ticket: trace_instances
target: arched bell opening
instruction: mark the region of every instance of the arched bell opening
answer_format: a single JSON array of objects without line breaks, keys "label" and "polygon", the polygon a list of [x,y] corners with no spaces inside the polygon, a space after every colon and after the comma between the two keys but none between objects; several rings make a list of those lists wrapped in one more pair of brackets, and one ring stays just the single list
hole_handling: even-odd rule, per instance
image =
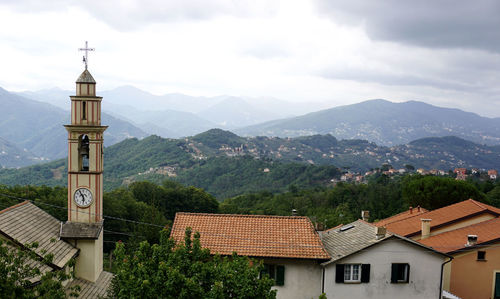
[{"label": "arched bell opening", "polygon": [[89,140],[88,135],[84,134],[79,136],[78,154],[79,160],[79,167],[80,171],[89,171]]}]

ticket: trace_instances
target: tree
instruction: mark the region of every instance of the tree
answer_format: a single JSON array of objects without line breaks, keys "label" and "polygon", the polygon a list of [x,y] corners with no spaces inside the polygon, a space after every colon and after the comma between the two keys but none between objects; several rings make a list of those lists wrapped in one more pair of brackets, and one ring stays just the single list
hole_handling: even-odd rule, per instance
[{"label": "tree", "polygon": [[416,168],[412,165],[410,164],[406,164],[404,165],[407,171],[409,172],[413,172],[415,169]]},{"label": "tree", "polygon": [[115,250],[116,262],[116,273],[111,285],[110,296],[116,298],[216,298],[275,298],[277,292],[270,289],[274,282],[266,275],[259,279],[262,264],[248,258],[235,255],[228,257],[212,256],[209,250],[201,247],[198,232],[192,240],[191,230],[187,228],[184,243],[178,247],[173,240],[168,238],[167,230],[162,230],[159,244],[150,245],[147,241],[142,242],[136,251],[128,254],[123,243],[118,243]]},{"label": "tree", "polygon": [[[66,273],[64,269],[57,271],[47,271],[43,272],[40,270],[50,264],[53,258],[53,255],[46,255],[42,260],[32,251],[38,247],[37,243],[26,245],[26,249],[21,249],[0,240],[0,290],[1,298],[66,298],[65,291],[62,283],[71,278],[71,274]],[[78,286],[71,290],[70,296],[77,297],[79,288]],[[33,286],[32,278],[40,277],[40,283]],[[71,260],[70,266],[75,262]]]},{"label": "tree", "polygon": [[403,182],[402,195],[407,204],[411,206],[420,206],[430,210],[435,209],[466,200],[471,198],[480,201],[485,201],[485,196],[473,185],[464,181],[460,181],[450,178],[431,176],[425,176],[415,175],[406,177]]}]

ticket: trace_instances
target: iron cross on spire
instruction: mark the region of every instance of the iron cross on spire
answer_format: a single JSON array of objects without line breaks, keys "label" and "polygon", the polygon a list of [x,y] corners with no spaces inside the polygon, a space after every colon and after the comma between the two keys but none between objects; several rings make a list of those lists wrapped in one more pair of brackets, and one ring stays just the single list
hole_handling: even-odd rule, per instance
[{"label": "iron cross on spire", "polygon": [[79,48],[79,51],[85,51],[85,56],[83,56],[83,61],[85,65],[85,69],[87,69],[88,61],[88,51],[95,51],[95,48],[89,48],[88,45],[88,41],[85,41],[85,48]]}]

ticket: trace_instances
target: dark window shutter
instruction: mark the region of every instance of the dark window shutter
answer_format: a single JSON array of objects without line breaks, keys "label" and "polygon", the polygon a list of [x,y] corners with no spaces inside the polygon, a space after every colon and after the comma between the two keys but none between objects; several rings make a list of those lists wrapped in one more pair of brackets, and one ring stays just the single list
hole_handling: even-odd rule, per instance
[{"label": "dark window shutter", "polygon": [[344,264],[337,264],[336,267],[336,273],[335,282],[338,283],[343,283],[344,281]]},{"label": "dark window shutter", "polygon": [[391,283],[397,283],[398,272],[399,268],[399,264],[394,264],[393,262],[391,269]]},{"label": "dark window shutter", "polygon": [[364,283],[368,283],[370,279],[370,264],[362,264],[361,267],[361,282]]},{"label": "dark window shutter", "polygon": [[495,299],[500,298],[500,273],[496,273],[495,282],[495,297],[494,297]]},{"label": "dark window shutter", "polygon": [[284,284],[285,274],[285,267],[281,265],[280,265],[276,267],[276,285],[281,286],[285,285]]},{"label": "dark window shutter", "polygon": [[401,266],[405,266],[407,267],[407,271],[406,282],[409,282],[410,272],[410,266],[409,264],[405,264]]},{"label": "dark window shutter", "polygon": [[267,264],[262,265],[264,266],[262,270],[260,272],[260,276],[261,278],[264,277],[265,274],[269,275],[269,265]]}]

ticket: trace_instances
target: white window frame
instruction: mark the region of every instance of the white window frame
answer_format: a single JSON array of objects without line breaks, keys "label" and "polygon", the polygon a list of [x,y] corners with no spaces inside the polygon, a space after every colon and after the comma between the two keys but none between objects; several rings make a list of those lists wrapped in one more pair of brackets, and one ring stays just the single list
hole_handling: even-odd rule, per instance
[{"label": "white window frame", "polygon": [[397,279],[397,283],[405,283],[409,282],[409,264],[405,263],[400,263],[399,266],[400,264],[403,268],[403,279]]},{"label": "white window frame", "polygon": [[[356,283],[361,282],[361,272],[362,268],[361,264],[344,264],[344,282],[349,283]],[[357,279],[355,279],[355,270],[357,267]]]}]

